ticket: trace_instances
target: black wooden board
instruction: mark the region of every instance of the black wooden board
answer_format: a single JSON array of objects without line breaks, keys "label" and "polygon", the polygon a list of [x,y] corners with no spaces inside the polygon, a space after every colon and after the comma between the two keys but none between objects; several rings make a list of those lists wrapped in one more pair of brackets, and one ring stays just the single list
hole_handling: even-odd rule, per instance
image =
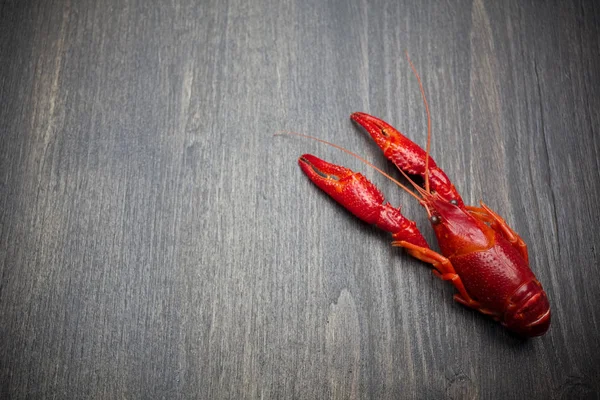
[{"label": "black wooden board", "polygon": [[[599,162],[600,158],[600,5],[593,1],[307,1],[277,0],[172,1],[4,0],[0,8],[0,398],[22,398],[407,399],[567,399],[600,398]],[[389,121],[416,142],[425,145],[427,122],[417,82],[404,55],[406,50],[420,73],[431,107],[433,131],[432,154],[470,205],[482,199],[501,214],[529,245],[532,268],[548,293],[553,312],[552,329],[543,337],[522,341],[495,322],[452,301],[454,288],[431,275],[430,268],[390,245],[389,235],[357,220],[311,184],[297,167],[297,158],[306,151],[363,172],[436,243],[422,208],[408,195],[352,157],[315,142],[274,133],[293,130],[343,144],[398,177],[370,138],[348,120],[353,111],[364,111]]]}]

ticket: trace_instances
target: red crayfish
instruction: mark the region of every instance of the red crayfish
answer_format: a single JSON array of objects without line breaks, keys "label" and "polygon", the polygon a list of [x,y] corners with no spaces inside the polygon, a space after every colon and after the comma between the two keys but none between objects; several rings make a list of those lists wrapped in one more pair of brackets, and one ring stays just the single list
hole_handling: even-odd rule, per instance
[{"label": "red crayfish", "polygon": [[[391,245],[402,247],[412,256],[432,265],[434,275],[451,282],[458,292],[453,296],[457,302],[492,317],[508,329],[520,335],[529,337],[542,335],[548,330],[551,318],[549,303],[545,292],[529,267],[527,246],[499,215],[481,202],[479,207],[465,205],[451,181],[430,156],[431,119],[421,80],[412,63],[408,60],[419,83],[427,114],[428,130],[427,151],[425,151],[386,122],[368,114],[358,112],[351,115],[351,119],[367,131],[382,150],[386,158],[393,162],[418,193],[414,193],[398,182],[394,181],[417,199],[427,212],[439,245],[440,253],[431,249],[413,221],[402,215],[400,209],[387,204],[380,190],[361,174],[344,167],[329,163],[309,154],[302,155],[298,161],[301,168],[311,181],[358,218],[391,233],[394,240]],[[416,184],[409,176],[420,176],[423,180],[423,187]],[[374,166],[360,157],[342,148],[369,165]],[[389,178],[387,174],[374,167]]]}]

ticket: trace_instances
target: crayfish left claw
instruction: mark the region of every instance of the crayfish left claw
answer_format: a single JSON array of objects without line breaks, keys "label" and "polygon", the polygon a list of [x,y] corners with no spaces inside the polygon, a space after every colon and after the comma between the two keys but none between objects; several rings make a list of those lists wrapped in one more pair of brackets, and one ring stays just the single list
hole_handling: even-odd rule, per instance
[{"label": "crayfish left claw", "polygon": [[443,170],[439,168],[431,156],[426,162],[427,156],[427,152],[405,136],[388,123],[378,118],[368,114],[360,112],[356,112],[351,115],[351,119],[366,130],[371,136],[384,153],[384,156],[391,161],[400,169],[410,175],[418,175],[425,179],[425,167],[427,163],[429,171],[429,180],[431,189],[437,192],[448,201],[455,200],[459,206],[463,206],[464,204],[460,196]]},{"label": "crayfish left claw", "polygon": [[373,224],[382,229],[393,234],[394,240],[403,240],[421,247],[429,247],[415,223],[402,215],[399,209],[395,208],[385,201],[384,197],[377,187],[361,174],[344,167],[329,163],[309,154],[305,154],[299,158],[298,162],[302,170],[309,178],[315,184],[340,204],[357,217],[367,223]]}]

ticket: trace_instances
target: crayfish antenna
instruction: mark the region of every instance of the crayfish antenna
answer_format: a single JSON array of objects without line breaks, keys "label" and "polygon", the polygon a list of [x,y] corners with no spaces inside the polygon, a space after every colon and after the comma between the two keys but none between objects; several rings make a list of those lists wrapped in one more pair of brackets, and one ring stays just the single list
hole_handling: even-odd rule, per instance
[{"label": "crayfish antenna", "polygon": [[[322,143],[342,151],[350,155],[375,170],[414,197],[418,202],[426,208],[428,213],[430,213],[425,200],[414,193],[407,187],[373,164],[364,158],[357,154],[339,145],[319,138],[304,134],[290,131],[281,131],[274,134],[274,136],[278,136],[289,135],[302,137]],[[427,195],[412,179],[402,171],[401,171],[414,188],[424,197]]]},{"label": "crayfish antenna", "polygon": [[398,169],[401,173],[408,181],[413,187],[422,197],[420,204],[424,206],[429,217],[432,215],[426,200],[431,197],[431,193],[428,192],[422,188],[412,179],[411,179],[409,175],[401,169]]},{"label": "crayfish antenna", "polygon": [[428,104],[422,83],[421,79],[409,56],[407,51],[405,51],[406,56],[412,70],[418,81],[420,90],[423,100],[425,106],[427,118],[427,141],[426,148],[425,171],[425,191],[430,195],[429,174],[429,167],[428,169],[430,151],[431,135],[431,120],[429,108]]}]

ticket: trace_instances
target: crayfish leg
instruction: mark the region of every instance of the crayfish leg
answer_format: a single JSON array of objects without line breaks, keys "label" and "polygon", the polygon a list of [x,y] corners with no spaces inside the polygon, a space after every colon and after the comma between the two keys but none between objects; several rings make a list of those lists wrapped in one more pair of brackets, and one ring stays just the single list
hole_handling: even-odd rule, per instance
[{"label": "crayfish leg", "polygon": [[[458,290],[459,294],[455,295],[455,300],[472,308],[481,310],[479,303],[472,298],[468,293],[460,277],[456,272],[449,259],[438,253],[428,248],[420,247],[405,241],[392,242],[392,245],[405,248],[410,255],[424,262],[429,263],[435,268],[433,272],[435,275],[443,280],[450,281],[454,286]],[[459,296],[461,300],[459,301],[456,296]]]},{"label": "crayfish leg", "polygon": [[500,315],[496,312],[481,307],[480,303],[472,300],[466,300],[459,294],[454,294],[454,300],[459,303],[467,307],[472,308],[480,312],[485,315],[491,316],[493,318],[497,321],[500,319]]}]

